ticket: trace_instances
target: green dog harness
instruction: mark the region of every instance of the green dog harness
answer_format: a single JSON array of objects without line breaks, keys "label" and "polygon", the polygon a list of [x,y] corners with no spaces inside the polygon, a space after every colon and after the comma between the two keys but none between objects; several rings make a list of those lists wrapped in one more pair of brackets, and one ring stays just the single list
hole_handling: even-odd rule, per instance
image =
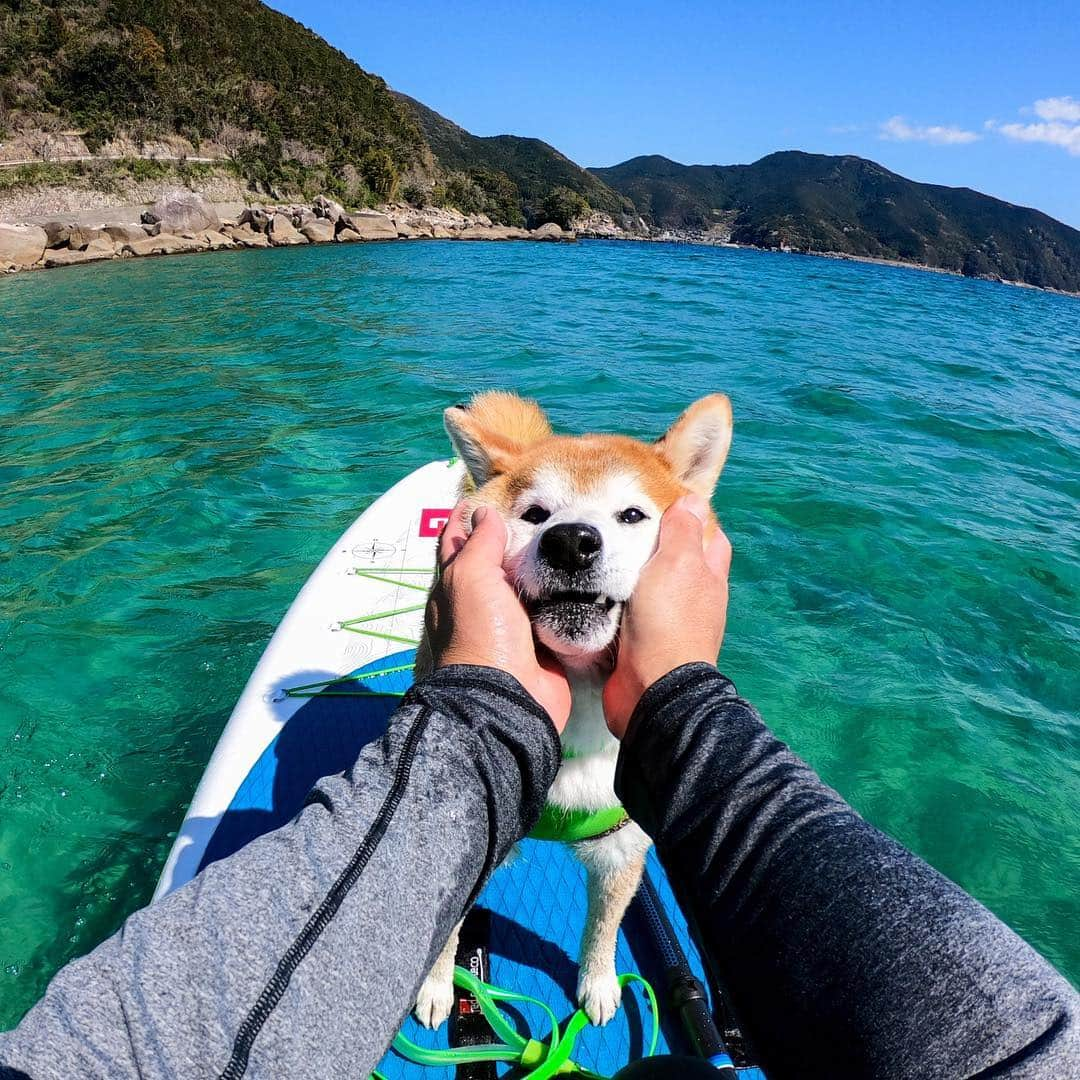
[{"label": "green dog harness", "polygon": [[547,803],[537,824],[528,835],[531,839],[555,841],[569,844],[598,839],[616,832],[629,823],[630,817],[622,805],[597,811],[569,810]]}]

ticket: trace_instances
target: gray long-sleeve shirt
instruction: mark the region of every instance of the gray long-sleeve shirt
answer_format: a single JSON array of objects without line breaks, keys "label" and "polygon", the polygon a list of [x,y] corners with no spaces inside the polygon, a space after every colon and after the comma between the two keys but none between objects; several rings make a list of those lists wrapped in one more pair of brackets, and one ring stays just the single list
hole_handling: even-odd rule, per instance
[{"label": "gray long-sleeve shirt", "polygon": [[[119,933],[62,971],[16,1030],[0,1037],[0,1079],[66,1077],[364,1077],[381,1057],[452,926],[512,844],[535,823],[559,763],[559,740],[547,716],[511,677],[490,669],[450,667],[416,685],[395,714],[384,738],[366,748],[351,771],[319,782],[295,821],[208,868],[183,889],[129,918]],[[621,751],[618,789],[631,814],[653,835],[677,891],[723,970],[772,1077],[1027,1077],[1060,1080],[1080,1075],[1080,999],[1049,965],[975,901],[867,824],[768,732],[758,715],[713,668],[690,664],[661,679],[642,699]]]}]

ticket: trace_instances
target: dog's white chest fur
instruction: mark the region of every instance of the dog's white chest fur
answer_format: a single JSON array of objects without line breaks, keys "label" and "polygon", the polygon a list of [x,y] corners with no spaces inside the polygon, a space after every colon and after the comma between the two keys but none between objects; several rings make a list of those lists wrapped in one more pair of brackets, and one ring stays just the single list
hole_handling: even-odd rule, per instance
[{"label": "dog's white chest fur", "polygon": [[603,679],[593,668],[584,672],[568,672],[572,695],[572,707],[569,719],[561,738],[564,754],[564,760],[548,793],[548,802],[563,808],[594,811],[615,806],[619,803],[614,791],[614,776],[619,747],[618,740],[609,732],[604,717],[602,703]]}]

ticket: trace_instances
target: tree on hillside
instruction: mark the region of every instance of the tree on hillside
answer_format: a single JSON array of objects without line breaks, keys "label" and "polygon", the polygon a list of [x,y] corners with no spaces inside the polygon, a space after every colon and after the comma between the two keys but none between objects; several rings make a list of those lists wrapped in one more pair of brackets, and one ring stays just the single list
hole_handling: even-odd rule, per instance
[{"label": "tree on hillside", "polygon": [[385,201],[393,200],[399,181],[398,170],[390,153],[383,148],[373,148],[366,151],[360,159],[360,170],[367,185],[376,196]]},{"label": "tree on hillside", "polygon": [[240,163],[248,149],[266,142],[260,133],[242,128],[227,121],[223,121],[213,133],[212,138],[214,143],[221,147],[228,159],[235,163]]},{"label": "tree on hillside", "polygon": [[521,226],[525,224],[525,218],[521,208],[521,196],[518,186],[504,171],[473,170],[470,175],[473,182],[484,195],[484,210],[493,221],[513,226]]},{"label": "tree on hillside", "polygon": [[541,210],[542,222],[553,222],[565,229],[570,229],[574,221],[590,212],[590,206],[581,194],[565,186],[556,186],[544,199]]}]

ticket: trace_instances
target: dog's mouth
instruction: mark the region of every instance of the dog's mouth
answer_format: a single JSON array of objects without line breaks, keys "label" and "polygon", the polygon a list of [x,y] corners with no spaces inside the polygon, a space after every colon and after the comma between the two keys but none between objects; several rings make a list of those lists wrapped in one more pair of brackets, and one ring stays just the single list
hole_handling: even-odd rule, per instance
[{"label": "dog's mouth", "polygon": [[591,609],[596,609],[600,612],[606,613],[611,611],[618,601],[611,597],[594,591],[565,590],[557,590],[543,596],[529,599],[526,605],[530,616],[535,617],[547,611],[561,607]]},{"label": "dog's mouth", "polygon": [[577,589],[556,589],[539,596],[525,599],[525,604],[538,640],[556,654],[563,657],[592,655],[604,651],[616,637],[621,616],[621,602],[615,598],[599,591]]}]

